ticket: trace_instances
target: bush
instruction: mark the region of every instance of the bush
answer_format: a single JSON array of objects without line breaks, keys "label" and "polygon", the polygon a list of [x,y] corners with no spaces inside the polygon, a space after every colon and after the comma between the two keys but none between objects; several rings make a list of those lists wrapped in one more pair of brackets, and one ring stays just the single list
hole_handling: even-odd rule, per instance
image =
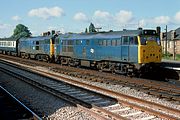
[{"label": "bush", "polygon": [[180,54],[177,54],[176,56],[176,60],[180,60]]},{"label": "bush", "polygon": [[168,54],[163,54],[163,56],[161,57],[165,58],[169,58],[173,56],[174,55],[168,52],[166,53]]}]

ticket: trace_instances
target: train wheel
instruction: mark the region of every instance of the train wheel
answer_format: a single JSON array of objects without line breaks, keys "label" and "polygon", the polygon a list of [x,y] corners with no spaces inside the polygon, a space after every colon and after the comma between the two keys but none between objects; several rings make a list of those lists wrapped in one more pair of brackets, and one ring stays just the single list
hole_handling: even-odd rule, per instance
[{"label": "train wheel", "polygon": [[101,73],[103,71],[103,67],[102,63],[98,63],[97,68]]},{"label": "train wheel", "polygon": [[25,57],[25,55],[23,53],[19,56],[22,56],[20,57],[24,59]]},{"label": "train wheel", "polygon": [[30,59],[29,54],[25,54],[24,58],[29,59],[29,57]]},{"label": "train wheel", "polygon": [[49,56],[46,55],[45,57],[45,61],[49,63],[50,61],[51,63]]}]

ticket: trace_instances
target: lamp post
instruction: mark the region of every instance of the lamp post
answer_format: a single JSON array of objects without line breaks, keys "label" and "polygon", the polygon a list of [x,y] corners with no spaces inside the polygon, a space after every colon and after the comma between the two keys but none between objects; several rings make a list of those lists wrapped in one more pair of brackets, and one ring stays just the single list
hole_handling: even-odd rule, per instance
[{"label": "lamp post", "polygon": [[167,24],[165,30],[166,30],[166,34],[165,45],[165,54],[167,57]]}]

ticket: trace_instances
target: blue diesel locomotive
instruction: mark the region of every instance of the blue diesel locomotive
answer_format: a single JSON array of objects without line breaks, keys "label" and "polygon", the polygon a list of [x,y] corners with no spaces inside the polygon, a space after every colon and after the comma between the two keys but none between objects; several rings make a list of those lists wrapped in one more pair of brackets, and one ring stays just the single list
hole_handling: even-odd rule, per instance
[{"label": "blue diesel locomotive", "polygon": [[27,58],[28,60],[28,58],[40,60],[46,61],[50,61],[54,60],[54,40],[55,36],[51,35],[52,36],[41,36],[37,37],[23,38],[19,39],[18,50],[18,55],[23,58]]},{"label": "blue diesel locomotive", "polygon": [[[117,73],[126,74],[133,74],[147,72],[159,63],[161,62],[162,54],[159,35],[160,35],[160,29],[154,30],[150,30],[136,29],[138,30],[133,30],[113,31],[105,32],[83,33],[70,33],[54,35],[25,38],[22,38],[18,40],[14,40],[10,38],[8,40],[0,39],[0,52],[5,54],[8,53],[11,55],[12,53],[23,58],[30,58],[47,61],[55,62],[59,63],[63,65],[78,66],[83,66],[95,68],[102,71],[109,71]],[[11,41],[11,46],[10,44],[8,41]]]},{"label": "blue diesel locomotive", "polygon": [[82,66],[93,67],[103,71],[111,71],[117,73],[128,74],[132,74],[136,73],[149,71],[152,67],[152,65],[156,65],[161,62],[162,53],[159,36],[160,32],[156,32],[156,30],[145,30],[139,29],[137,30],[130,30],[103,32],[94,33],[64,34],[59,35],[55,40],[55,61],[59,63],[74,66]]}]

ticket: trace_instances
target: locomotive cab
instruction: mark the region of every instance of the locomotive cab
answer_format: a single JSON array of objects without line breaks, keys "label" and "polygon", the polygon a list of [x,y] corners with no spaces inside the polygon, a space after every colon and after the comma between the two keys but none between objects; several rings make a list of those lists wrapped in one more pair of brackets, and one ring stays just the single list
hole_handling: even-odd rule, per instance
[{"label": "locomotive cab", "polygon": [[160,43],[160,39],[158,35],[155,30],[143,30],[141,35],[138,36],[139,43],[140,43],[138,47],[139,54],[138,55],[138,62],[139,64],[154,63],[160,63],[161,61],[162,55],[161,50],[162,52],[161,48],[162,50]]}]

